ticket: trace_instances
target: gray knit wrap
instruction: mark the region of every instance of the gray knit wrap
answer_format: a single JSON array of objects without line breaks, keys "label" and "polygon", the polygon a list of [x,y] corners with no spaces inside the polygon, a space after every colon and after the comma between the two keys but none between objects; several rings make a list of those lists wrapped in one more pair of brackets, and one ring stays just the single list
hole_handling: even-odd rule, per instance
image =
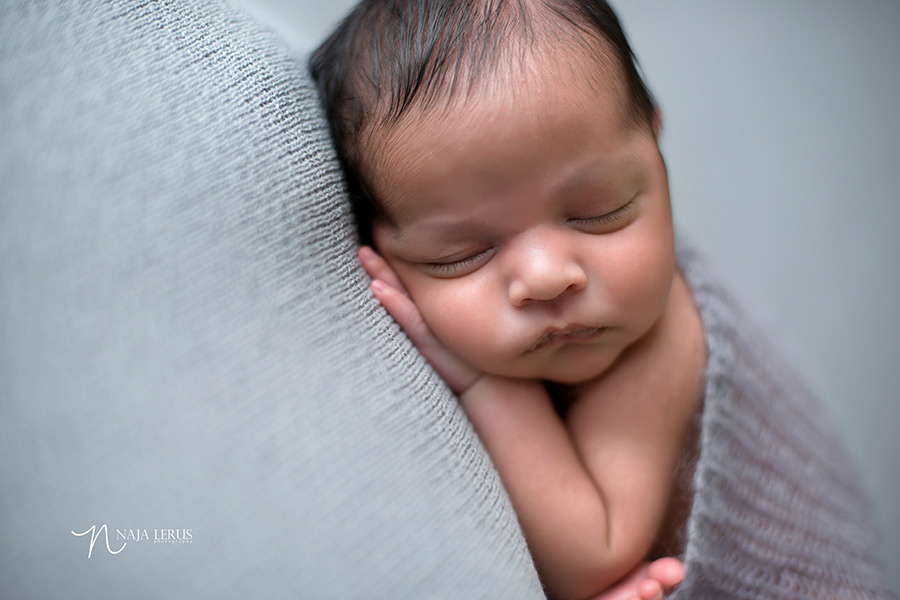
[{"label": "gray knit wrap", "polygon": [[702,317],[708,353],[703,413],[700,418],[700,442],[694,477],[694,502],[687,526],[686,562],[689,571],[675,598],[810,599],[889,598],[879,552],[879,540],[871,525],[871,511],[857,468],[849,458],[821,404],[739,309],[703,260],[683,244],[678,253],[680,265],[689,282]]},{"label": "gray knit wrap", "polygon": [[[209,1],[7,0],[0,4],[0,527],[0,598],[541,598],[542,592],[521,531],[489,458],[451,394],[371,296],[354,256],[356,241],[339,171],[305,66],[274,37],[225,4]],[[798,390],[782,364],[755,344],[698,263],[686,261],[704,315],[712,355],[697,479],[699,485],[687,549],[688,576],[679,598],[884,597],[872,535],[853,470],[823,421],[819,405]],[[88,559],[89,539],[72,534],[107,524],[112,555],[100,537]],[[153,542],[168,530],[191,533],[190,543]]]}]

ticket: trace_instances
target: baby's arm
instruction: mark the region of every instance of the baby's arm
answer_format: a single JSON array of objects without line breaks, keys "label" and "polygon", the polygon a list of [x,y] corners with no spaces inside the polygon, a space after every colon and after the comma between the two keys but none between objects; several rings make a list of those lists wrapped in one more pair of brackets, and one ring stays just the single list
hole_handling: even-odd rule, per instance
[{"label": "baby's arm", "polygon": [[481,436],[511,496],[546,585],[556,596],[582,598],[601,591],[626,574],[647,555],[656,542],[672,493],[674,475],[700,398],[705,355],[702,327],[690,293],[681,276],[676,278],[661,320],[602,377],[574,389],[576,399],[562,423],[542,387],[533,382],[483,378],[459,398]]},{"label": "baby's arm", "polygon": [[[509,379],[479,373],[449,353],[431,334],[414,304],[404,293],[402,285],[387,265],[369,249],[363,249],[359,256],[373,280],[373,292],[404,329],[420,350],[459,396],[462,404],[484,442],[510,494],[545,582],[556,597],[585,597],[596,594],[629,572],[646,555],[665,506],[666,489],[660,485],[641,491],[663,505],[658,515],[630,517],[642,510],[640,501],[624,506],[611,506],[585,465],[565,425],[557,416],[544,387],[538,381]],[[610,539],[610,522],[617,518],[641,524],[641,531],[625,531],[620,538]],[[591,397],[598,398],[597,390],[591,390]],[[669,587],[664,581],[656,587]]]},{"label": "baby's arm", "polygon": [[[647,544],[677,552],[677,530],[686,516],[685,494],[675,494],[675,473],[687,447],[701,399],[706,361],[706,352],[702,323],[689,288],[681,275],[677,273],[661,319],[651,332],[627,351],[604,377],[577,390],[577,399],[566,415],[567,427],[587,469],[602,491],[610,514],[609,540],[621,539],[628,543]],[[663,518],[667,516],[678,521],[663,528]]]}]

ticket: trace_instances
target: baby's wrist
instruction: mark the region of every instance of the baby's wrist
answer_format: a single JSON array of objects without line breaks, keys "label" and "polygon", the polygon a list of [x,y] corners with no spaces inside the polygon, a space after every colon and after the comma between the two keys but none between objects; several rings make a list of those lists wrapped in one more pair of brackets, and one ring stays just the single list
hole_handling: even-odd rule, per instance
[{"label": "baby's wrist", "polygon": [[474,390],[478,388],[480,383],[490,376],[482,372],[477,372],[469,382],[460,389],[454,390],[457,396],[461,399],[464,397],[472,395]]},{"label": "baby's wrist", "polygon": [[466,401],[478,398],[505,396],[515,397],[522,392],[524,388],[531,386],[540,386],[543,390],[543,385],[537,380],[506,377],[482,372],[478,375],[464,391],[457,394],[461,401]]}]

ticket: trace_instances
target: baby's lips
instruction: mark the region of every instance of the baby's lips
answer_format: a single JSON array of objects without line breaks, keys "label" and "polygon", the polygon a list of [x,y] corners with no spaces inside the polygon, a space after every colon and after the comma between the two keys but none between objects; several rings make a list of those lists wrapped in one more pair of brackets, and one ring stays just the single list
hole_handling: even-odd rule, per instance
[{"label": "baby's lips", "polygon": [[593,341],[604,334],[608,327],[591,327],[578,325],[574,325],[559,329],[549,329],[530,347],[529,352],[533,352],[551,344],[571,342],[574,343],[587,343]]}]

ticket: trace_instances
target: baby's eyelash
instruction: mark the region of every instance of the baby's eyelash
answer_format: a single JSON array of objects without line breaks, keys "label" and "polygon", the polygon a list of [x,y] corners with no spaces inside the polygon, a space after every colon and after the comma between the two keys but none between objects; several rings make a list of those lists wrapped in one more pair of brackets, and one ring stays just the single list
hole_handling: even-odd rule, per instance
[{"label": "baby's eyelash", "polygon": [[576,225],[580,224],[584,225],[599,224],[611,224],[627,216],[633,208],[635,204],[635,200],[633,199],[620,207],[610,212],[601,215],[590,217],[569,219],[569,222]]},{"label": "baby's eyelash", "polygon": [[453,275],[464,271],[470,268],[486,258],[493,252],[493,247],[458,260],[446,262],[432,262],[426,263],[426,266],[435,273],[441,275]]}]

